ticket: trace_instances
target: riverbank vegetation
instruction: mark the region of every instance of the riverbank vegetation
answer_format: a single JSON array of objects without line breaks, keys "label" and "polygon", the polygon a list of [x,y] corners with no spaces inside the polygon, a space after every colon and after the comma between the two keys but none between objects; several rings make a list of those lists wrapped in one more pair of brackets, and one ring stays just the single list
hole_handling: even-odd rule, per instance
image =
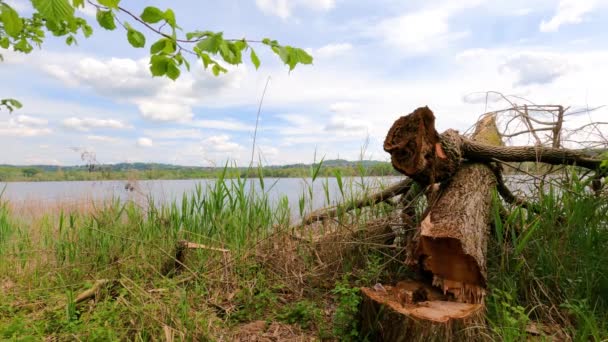
[{"label": "riverbank vegetation", "polygon": [[[0,204],[0,339],[22,341],[47,339],[100,341],[117,340],[232,340],[254,335],[271,340],[294,337],[303,340],[365,340],[359,329],[360,286],[389,283],[416,276],[404,264],[398,236],[399,203],[385,202],[349,212],[338,212],[336,219],[303,226],[291,216],[294,211],[301,216],[310,211],[312,191],[303,192],[298,208],[289,208],[286,198],[272,204],[264,192],[250,193],[245,190],[246,182],[256,181],[265,190],[263,180],[227,179],[227,171],[219,174],[220,181],[187,195],[180,205],[110,201],[87,210],[59,210],[28,218],[16,215],[7,202]],[[509,205],[502,212],[496,195],[488,257],[488,292],[486,324],[475,328],[480,339],[514,341],[528,340],[531,334],[599,341],[608,338],[608,256],[604,251],[608,243],[608,196],[587,191],[588,184],[569,172],[569,176],[553,180],[539,196],[537,214]],[[347,184],[337,172],[342,202],[348,203],[382,188],[355,181]],[[311,187],[324,187],[318,167],[310,170]]]},{"label": "riverbank vegetation", "polygon": [[[321,165],[319,163],[309,164],[296,164],[277,166],[265,166],[261,168],[231,167],[224,171],[224,167],[195,167],[150,163],[122,163],[111,165],[91,165],[62,167],[45,165],[33,166],[0,166],[0,182],[24,181],[26,182],[43,181],[129,180],[134,179],[143,180],[166,179],[205,179],[216,178],[219,173],[225,172],[227,178],[256,178],[260,176],[273,178],[306,177],[310,174],[310,169]],[[343,176],[347,177],[358,176],[364,174],[368,176],[385,176],[398,175],[389,162],[365,160],[353,162],[344,160],[325,160],[318,172],[321,177],[334,177],[338,172]]]}]

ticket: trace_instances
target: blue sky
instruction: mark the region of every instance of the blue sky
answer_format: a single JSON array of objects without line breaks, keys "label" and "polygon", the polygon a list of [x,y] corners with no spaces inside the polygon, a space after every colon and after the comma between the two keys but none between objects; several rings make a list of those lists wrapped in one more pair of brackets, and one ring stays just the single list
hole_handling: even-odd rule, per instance
[{"label": "blue sky", "polygon": [[[157,162],[190,165],[221,165],[228,160],[247,166],[250,158],[258,103],[268,76],[270,81],[262,109],[255,153],[266,165],[313,161],[314,157],[357,159],[389,160],[382,150],[383,137],[396,118],[427,104],[436,114],[439,131],[452,127],[464,131],[486,110],[499,109],[508,105],[498,100],[485,104],[483,92],[494,91],[522,96],[534,102],[578,107],[603,105],[607,102],[605,81],[608,77],[608,44],[605,38],[608,18],[608,0],[507,1],[459,0],[434,1],[290,0],[161,1],[121,0],[121,5],[138,13],[147,5],[173,8],[185,32],[197,29],[222,30],[225,37],[258,39],[268,37],[309,50],[315,58],[314,66],[300,66],[292,72],[262,46],[256,48],[263,65],[257,72],[251,64],[240,65],[218,79],[193,62],[193,70],[175,82],[149,76],[146,49],[130,48],[123,31],[106,32],[96,25],[93,8],[87,8],[79,14],[90,21],[95,31],[91,39],[78,38],[78,46],[69,47],[50,36],[42,49],[25,55],[2,51],[6,61],[0,64],[0,97],[18,98],[25,106],[12,114],[0,111],[0,163],[81,165],[80,153],[94,152],[101,163],[136,162]],[[600,110],[584,116],[586,120],[608,121],[608,111]],[[6,1],[24,13],[32,10],[28,0]],[[148,47],[155,35],[147,33]]]}]

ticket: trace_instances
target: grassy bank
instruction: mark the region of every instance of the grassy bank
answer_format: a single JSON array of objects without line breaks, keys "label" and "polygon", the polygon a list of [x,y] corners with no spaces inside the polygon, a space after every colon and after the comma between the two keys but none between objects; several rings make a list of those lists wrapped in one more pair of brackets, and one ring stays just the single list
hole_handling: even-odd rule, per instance
[{"label": "grassy bank", "polygon": [[[290,209],[285,199],[274,206],[263,193],[247,193],[244,185],[251,180],[237,178],[218,182],[205,189],[200,188],[178,205],[158,207],[151,203],[146,206],[114,201],[88,211],[68,210],[50,212],[31,220],[16,216],[5,202],[0,207],[0,340],[37,341],[52,336],[61,340],[233,340],[242,334],[254,332],[272,337],[313,339],[362,340],[357,328],[358,286],[369,286],[378,282],[389,283],[412,276],[413,272],[402,266],[400,250],[387,247],[395,210],[387,203],[348,215],[341,213],[338,224],[324,224],[302,227],[290,223]],[[599,340],[608,338],[608,243],[607,199],[584,192],[584,185],[577,182],[564,182],[566,190],[550,192],[540,198],[541,215],[530,215],[514,207],[507,216],[496,209],[489,254],[489,286],[487,327],[479,327],[479,336],[515,341],[526,339],[526,327],[533,321],[557,325],[576,340]],[[372,190],[357,183],[345,184],[339,179],[343,200],[347,202]],[[303,192],[298,209],[302,213],[310,211],[312,191]],[[88,299],[78,302],[79,296],[103,280],[103,285]],[[199,244],[197,249],[181,249],[183,240]],[[317,181],[309,186],[324,187],[323,182]],[[319,174],[319,168],[312,170],[314,180]]]}]

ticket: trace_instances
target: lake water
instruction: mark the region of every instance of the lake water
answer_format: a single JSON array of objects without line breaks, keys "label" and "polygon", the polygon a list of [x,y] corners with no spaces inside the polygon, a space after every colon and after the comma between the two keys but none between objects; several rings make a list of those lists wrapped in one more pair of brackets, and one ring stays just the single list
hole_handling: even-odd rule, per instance
[{"label": "lake water", "polygon": [[[123,201],[132,200],[146,207],[149,198],[153,198],[156,204],[169,204],[173,202],[181,203],[184,194],[188,195],[193,193],[199,184],[203,189],[214,185],[215,179],[193,179],[191,180],[148,180],[132,182],[124,181],[81,181],[59,182],[18,182],[0,183],[0,192],[4,189],[1,199],[9,201],[13,207],[22,209],[23,215],[37,214],[41,211],[50,210],[54,211],[58,208],[81,207],[113,198],[118,198]],[[252,188],[257,192],[264,191],[268,196],[271,203],[275,204],[283,197],[287,197],[294,218],[299,217],[299,201],[305,191],[308,194],[304,197],[309,198],[308,191],[310,184],[313,184],[313,197],[312,208],[317,209],[328,205],[324,187],[328,187],[329,203],[334,204],[342,199],[336,178],[319,178],[313,183],[310,178],[306,179],[298,178],[265,178],[263,191],[259,179],[252,179],[246,180],[246,191]],[[354,177],[343,179],[346,195],[360,192],[362,183],[373,191],[400,181],[403,177]],[[526,176],[506,176],[507,185],[515,192],[529,195],[535,193],[531,188],[530,178]],[[134,190],[130,191],[125,188],[127,184],[133,185]],[[307,211],[311,210],[308,203]]]},{"label": "lake water", "polygon": [[[212,186],[216,180],[200,179],[191,180],[145,180],[132,183],[125,181],[90,181],[50,182],[18,182],[0,183],[0,192],[4,188],[3,200],[8,200],[13,205],[17,206],[35,202],[39,204],[50,203],[64,203],[88,201],[101,201],[114,198],[144,202],[150,197],[154,199],[155,203],[166,204],[174,202],[180,202],[184,194],[192,194],[198,185],[202,186],[203,190],[208,186]],[[292,211],[298,211],[299,200],[304,191],[308,192],[309,185],[313,183],[311,179],[293,178],[264,178],[264,190],[262,190],[259,179],[250,179],[246,181],[246,190],[253,188],[257,191],[263,191],[267,193],[271,203],[277,203],[281,197],[287,197]],[[317,178],[313,185],[313,209],[319,208],[328,204],[323,184],[327,186],[330,202],[335,203],[341,196],[336,178]],[[361,189],[361,182],[372,188],[378,188],[389,185],[402,179],[398,177],[366,177],[362,178],[343,178],[344,187],[356,192]],[[134,185],[134,190],[130,191],[125,188],[127,184]]]}]

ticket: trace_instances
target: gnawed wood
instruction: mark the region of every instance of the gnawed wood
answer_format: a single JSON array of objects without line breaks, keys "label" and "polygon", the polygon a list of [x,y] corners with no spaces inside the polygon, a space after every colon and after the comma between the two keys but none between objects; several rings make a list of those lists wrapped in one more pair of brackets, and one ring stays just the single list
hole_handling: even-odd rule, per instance
[{"label": "gnawed wood", "polygon": [[[371,341],[429,341],[476,340],[478,335],[470,327],[480,325],[483,321],[483,305],[453,302],[446,301],[442,293],[425,284],[413,281],[399,283],[395,286],[378,287],[361,289],[362,297],[361,336]],[[415,294],[424,292],[428,300],[418,301],[414,300]]]},{"label": "gnawed wood", "polygon": [[441,139],[434,126],[435,118],[433,112],[427,107],[422,107],[417,109],[412,113],[397,120],[390,129],[384,142],[384,150],[391,154],[391,161],[395,169],[421,183],[426,184],[431,184],[442,179],[449,178],[457,169],[460,163],[460,149],[449,146],[450,139]]},{"label": "gnawed wood", "polygon": [[[456,301],[468,303],[483,303],[487,279],[486,256],[492,199],[492,190],[497,182],[493,171],[487,165],[464,163],[444,188],[436,200],[431,203],[430,210],[421,223],[420,244],[417,251],[423,268],[433,274],[433,285],[437,286],[447,293],[451,293]],[[500,143],[500,136],[496,127],[494,116],[488,115],[481,119],[473,136],[474,140]]]}]

